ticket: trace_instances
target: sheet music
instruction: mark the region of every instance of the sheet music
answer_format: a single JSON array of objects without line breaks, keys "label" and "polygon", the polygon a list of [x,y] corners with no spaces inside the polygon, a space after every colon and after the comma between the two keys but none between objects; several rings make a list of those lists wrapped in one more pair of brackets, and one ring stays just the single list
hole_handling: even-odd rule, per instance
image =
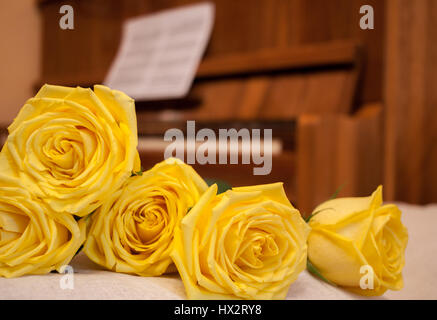
[{"label": "sheet music", "polygon": [[164,11],[154,14],[133,18],[126,21],[123,27],[121,44],[117,55],[112,64],[104,83],[111,88],[123,91],[135,99],[148,100],[178,98],[185,96],[191,87],[198,65],[203,54],[210,36],[214,18],[214,5],[208,2]]}]

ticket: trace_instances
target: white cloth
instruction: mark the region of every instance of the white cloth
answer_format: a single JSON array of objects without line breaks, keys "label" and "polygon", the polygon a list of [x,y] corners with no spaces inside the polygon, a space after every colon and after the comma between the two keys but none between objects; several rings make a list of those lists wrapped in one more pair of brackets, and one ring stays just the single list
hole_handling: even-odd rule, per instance
[{"label": "white cloth", "polygon": [[[61,288],[62,277],[66,275],[52,273],[47,275],[27,276],[11,279],[0,278],[0,299],[145,299],[186,299],[182,281],[177,274],[158,277],[142,277],[106,271],[89,260],[82,252],[70,264],[74,269],[74,289]],[[398,204],[403,213],[403,221],[409,230],[409,241],[406,254],[406,265],[404,269],[404,279],[405,287],[400,291],[387,291],[380,299],[437,299],[437,238],[436,234],[437,222],[437,204],[425,206]],[[287,295],[287,299],[363,299],[361,297],[331,286],[315,278],[306,271],[301,274],[296,282],[292,284]]]}]

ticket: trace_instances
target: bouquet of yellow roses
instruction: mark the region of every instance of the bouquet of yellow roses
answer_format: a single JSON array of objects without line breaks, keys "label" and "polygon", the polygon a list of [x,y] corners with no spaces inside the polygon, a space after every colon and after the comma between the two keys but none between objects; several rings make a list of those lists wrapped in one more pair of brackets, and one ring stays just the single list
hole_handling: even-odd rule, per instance
[{"label": "bouquet of yellow roses", "polygon": [[[402,271],[408,235],[400,220],[401,213],[395,205],[382,205],[382,189],[378,188],[371,197],[336,199],[328,201],[317,207],[307,223],[289,201],[281,183],[235,188],[219,194],[216,185],[208,186],[192,167],[175,158],[165,160],[146,171],[142,171],[137,150],[137,133],[134,101],[122,92],[98,85],[93,90],[44,85],[34,98],[28,100],[8,129],[9,135],[0,155],[0,277],[15,277],[27,274],[43,274],[55,270],[59,271],[68,264],[81,247],[91,260],[109,270],[143,276],[157,276],[178,270],[189,299],[284,299],[291,285],[306,268],[327,282],[360,294],[381,295],[388,289],[399,290],[402,286]],[[362,281],[362,267],[372,271],[372,283]]]}]

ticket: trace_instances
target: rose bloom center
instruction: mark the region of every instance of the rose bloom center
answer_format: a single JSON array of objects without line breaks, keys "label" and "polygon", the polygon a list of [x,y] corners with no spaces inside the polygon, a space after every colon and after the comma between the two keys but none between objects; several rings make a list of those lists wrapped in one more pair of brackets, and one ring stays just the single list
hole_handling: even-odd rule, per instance
[{"label": "rose bloom center", "polygon": [[263,230],[256,228],[251,228],[246,231],[245,236],[238,250],[235,261],[236,265],[242,268],[253,268],[258,269],[263,267],[265,258],[274,256],[278,254],[279,249],[275,241],[275,236]]},{"label": "rose bloom center", "polygon": [[167,224],[167,217],[165,200],[159,197],[155,197],[151,201],[144,204],[138,208],[135,212],[133,216],[135,223],[138,236],[141,242],[145,244],[149,244],[154,242],[158,240],[160,235]]}]

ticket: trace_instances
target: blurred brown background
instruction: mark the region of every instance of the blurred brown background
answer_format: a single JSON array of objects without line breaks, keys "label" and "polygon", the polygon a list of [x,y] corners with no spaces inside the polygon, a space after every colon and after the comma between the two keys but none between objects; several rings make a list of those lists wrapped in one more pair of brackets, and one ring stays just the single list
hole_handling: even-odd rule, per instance
[{"label": "blurred brown background", "polygon": [[[252,176],[252,165],[197,165],[196,169],[205,177],[219,177],[235,185],[284,181],[287,192],[293,202],[307,214],[318,203],[325,200],[342,184],[341,196],[370,194],[378,184],[384,184],[385,199],[423,204],[437,201],[437,113],[436,109],[437,45],[435,41],[437,29],[437,0],[217,0],[215,23],[210,41],[192,89],[186,98],[178,100],[137,101],[139,133],[143,142],[140,149],[145,169],[163,158],[163,151],[148,149],[147,138],[160,138],[167,128],[184,128],[188,119],[197,120],[198,128],[272,128],[274,137],[282,147],[274,153],[272,174],[265,176]],[[87,86],[102,82],[119,45],[122,22],[127,18],[199,1],[163,0],[2,1],[0,7],[0,27],[3,45],[0,55],[1,72],[0,81],[1,96],[0,122],[5,128],[22,105],[43,83]],[[74,30],[59,29],[59,7],[68,3],[74,7]],[[361,30],[359,25],[361,5],[372,5],[375,15],[375,30]]]}]

